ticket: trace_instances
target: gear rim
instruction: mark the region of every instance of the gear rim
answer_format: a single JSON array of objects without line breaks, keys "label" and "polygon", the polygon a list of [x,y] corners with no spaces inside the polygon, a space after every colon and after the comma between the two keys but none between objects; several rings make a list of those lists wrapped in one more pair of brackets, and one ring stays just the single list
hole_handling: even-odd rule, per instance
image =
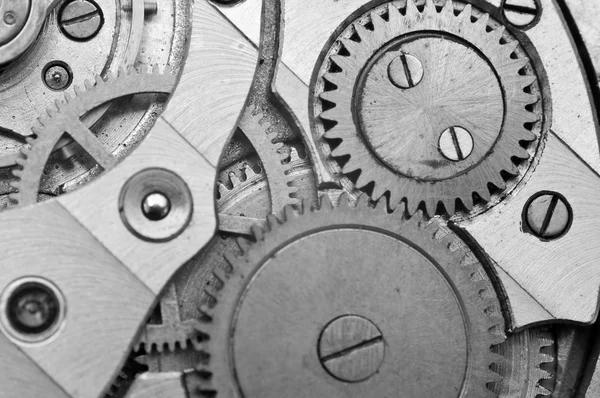
[{"label": "gear rim", "polygon": [[[543,138],[545,134],[542,99],[542,92],[532,60],[519,40],[507,32],[503,26],[485,12],[468,4],[450,0],[445,1],[422,0],[418,8],[414,0],[407,0],[403,2],[388,2],[370,9],[356,17],[346,21],[332,37],[332,43],[325,46],[323,58],[315,67],[311,86],[310,105],[312,131],[322,155],[326,159],[332,173],[339,176],[340,182],[348,191],[355,192],[359,189],[366,191],[375,199],[387,194],[393,208],[401,201],[405,201],[412,215],[422,204],[429,215],[437,212],[439,204],[443,204],[444,212],[450,215],[462,210],[471,211],[475,205],[491,203],[493,195],[512,189],[523,177],[543,148]],[[455,20],[466,30],[471,29],[472,40],[466,40],[481,52],[481,43],[491,42],[492,38],[497,39],[499,48],[506,57],[485,54],[487,59],[510,59],[510,63],[503,66],[506,70],[514,69],[517,82],[512,82],[508,105],[514,107],[512,114],[521,114],[521,118],[505,117],[512,133],[510,148],[514,153],[497,150],[503,146],[496,146],[493,154],[485,159],[493,166],[497,163],[503,167],[492,167],[494,172],[475,179],[472,189],[462,189],[455,179],[446,180],[444,184],[424,184],[415,179],[403,178],[389,171],[364,144],[349,110],[352,102],[351,95],[340,95],[339,91],[353,91],[355,79],[344,77],[344,67],[354,68],[352,56],[341,55],[340,51],[350,54],[365,52],[357,38],[376,36],[377,29],[392,29],[389,21],[405,24],[404,31],[394,33],[389,40],[428,29],[448,33]],[[380,38],[381,44],[374,49],[380,49],[387,41]],[[473,171],[466,177],[473,179]],[[411,19],[413,25],[408,25],[407,19]],[[518,101],[513,99],[513,94],[517,95]],[[509,135],[501,132],[501,138]],[[503,197],[496,195],[494,201]],[[521,146],[522,141],[530,144]],[[479,169],[489,168],[487,164]],[[364,25],[373,27],[368,29]]]},{"label": "gear rim", "polygon": [[246,293],[247,283],[268,259],[274,253],[299,237],[307,236],[320,229],[330,229],[347,225],[372,224],[369,228],[402,237],[404,232],[404,238],[418,247],[424,242],[433,243],[434,254],[427,250],[428,255],[434,258],[442,253],[449,255],[463,265],[444,269],[453,275],[463,275],[461,281],[468,281],[471,293],[463,293],[471,317],[479,316],[482,323],[469,325],[471,336],[478,336],[469,340],[470,348],[469,367],[465,374],[463,395],[476,397],[493,396],[485,385],[499,380],[499,376],[488,369],[491,365],[502,358],[490,351],[490,347],[502,342],[503,321],[495,293],[482,268],[477,271],[477,261],[470,251],[449,231],[438,229],[437,223],[425,223],[420,216],[409,219],[399,211],[391,215],[387,213],[385,203],[373,208],[369,204],[366,195],[361,196],[356,207],[349,204],[347,195],[342,195],[339,206],[334,207],[326,196],[323,201],[319,209],[310,208],[309,203],[304,201],[304,214],[298,214],[288,206],[285,211],[285,220],[282,224],[273,216],[269,217],[269,227],[265,232],[256,226],[253,230],[257,243],[253,244],[243,240],[239,243],[244,253],[242,257],[226,256],[234,271],[231,275],[218,268],[212,271],[222,283],[214,295],[217,301],[215,308],[204,307],[205,331],[211,337],[206,350],[212,355],[208,365],[199,367],[199,371],[212,375],[197,387],[197,393],[215,393],[224,396],[241,396],[234,379],[230,342],[232,335],[232,322],[237,311],[240,298]]},{"label": "gear rim", "polygon": [[21,206],[36,204],[45,165],[55,146],[66,133],[70,134],[73,138],[81,144],[81,139],[92,144],[85,148],[105,171],[115,166],[118,159],[108,151],[85,125],[81,122],[80,117],[95,108],[112,100],[133,94],[146,93],[159,93],[170,94],[176,86],[178,79],[178,75],[172,73],[170,66],[166,66],[161,74],[156,66],[151,70],[143,66],[140,70],[124,69],[105,79],[97,75],[94,82],[87,80],[85,84],[85,90],[75,86],[75,96],[65,93],[64,100],[56,103],[56,108],[47,110],[47,115],[38,118],[42,128],[32,128],[36,138],[28,137],[27,142],[28,146],[21,148],[20,155],[16,160],[18,167],[12,170],[13,175],[18,179],[10,184],[18,192],[10,194],[11,200]]}]

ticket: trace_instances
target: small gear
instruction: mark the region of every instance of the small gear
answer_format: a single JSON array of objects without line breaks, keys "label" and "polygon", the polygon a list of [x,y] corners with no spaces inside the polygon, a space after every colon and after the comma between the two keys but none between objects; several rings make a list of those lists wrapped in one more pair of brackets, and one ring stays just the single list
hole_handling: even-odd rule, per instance
[{"label": "small gear", "polygon": [[544,381],[551,380],[555,375],[548,368],[556,365],[556,342],[553,333],[547,328],[537,328],[527,329],[507,337],[506,342],[495,347],[495,351],[504,357],[503,361],[497,364],[494,370],[503,376],[503,382],[495,384],[493,390],[502,398],[538,398],[549,396],[553,393],[543,385]]},{"label": "small gear", "polygon": [[438,2],[423,0],[420,7],[412,0],[382,4],[357,18],[336,38],[318,70],[313,93],[316,135],[326,156],[331,155],[336,161],[331,165],[351,181],[348,185],[370,192],[375,200],[388,192],[392,208],[405,199],[411,215],[423,202],[429,215],[435,214],[441,202],[447,214],[456,213],[458,200],[462,204],[459,209],[472,210],[475,199],[488,203],[492,194],[507,189],[507,181],[523,174],[539,147],[541,132],[541,103],[537,78],[520,43],[494,19],[470,5],[450,0]]},{"label": "small gear", "polygon": [[36,138],[27,138],[28,146],[23,147],[21,151],[21,157],[16,161],[20,168],[14,168],[13,173],[18,179],[12,186],[19,191],[10,195],[11,199],[23,206],[37,203],[38,194],[46,163],[56,145],[66,133],[94,158],[97,164],[105,171],[114,167],[118,159],[108,151],[99,140],[82,122],[80,118],[97,107],[115,99],[134,94],[147,93],[161,93],[170,94],[176,85],[178,77],[172,73],[171,69],[168,65],[161,74],[156,66],[152,71],[144,67],[139,70],[123,69],[116,75],[112,75],[105,80],[98,75],[94,82],[86,81],[84,90],[76,87],[74,96],[65,93],[65,100],[56,104],[56,109],[47,109],[47,115],[38,119],[42,128],[32,128]]},{"label": "small gear", "polygon": [[304,212],[300,215],[290,207],[285,208],[285,223],[272,216],[268,217],[268,230],[253,228],[255,244],[240,240],[243,256],[227,256],[233,272],[217,267],[212,271],[221,282],[213,285],[216,305],[202,307],[202,319],[209,338],[206,348],[210,357],[207,365],[197,367],[206,377],[196,379],[191,393],[200,396],[247,397],[324,396],[489,397],[495,396],[486,386],[501,378],[489,368],[503,359],[490,349],[504,340],[500,306],[490,281],[473,254],[449,230],[440,230],[436,222],[425,223],[420,215],[407,219],[401,210],[389,215],[383,202],[373,208],[363,194],[355,206],[349,205],[347,195],[342,195],[339,206],[334,208],[325,196],[319,209],[310,208],[304,201]]},{"label": "small gear", "polygon": [[272,133],[270,124],[263,121],[264,117],[262,113],[256,106],[250,105],[244,110],[239,123],[239,127],[251,143],[260,158],[263,168],[268,180],[272,212],[278,215],[282,212],[284,207],[288,205],[296,205],[298,202],[294,195],[296,191],[292,184],[293,180],[287,167],[283,162],[287,157],[287,153],[283,150],[286,146],[282,143],[274,144],[272,140],[275,138]]}]

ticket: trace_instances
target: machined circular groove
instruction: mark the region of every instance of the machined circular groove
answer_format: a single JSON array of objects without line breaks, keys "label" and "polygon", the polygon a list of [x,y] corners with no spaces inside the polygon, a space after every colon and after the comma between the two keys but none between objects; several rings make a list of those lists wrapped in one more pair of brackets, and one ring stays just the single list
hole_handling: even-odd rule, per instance
[{"label": "machined circular groove", "polygon": [[[128,180],[123,186],[119,199],[119,211],[123,222],[132,233],[141,239],[153,242],[165,242],[173,239],[183,232],[189,224],[193,213],[193,199],[187,184],[176,174],[168,170],[156,168],[151,168],[139,172]],[[148,217],[144,210],[144,203],[148,196],[157,193],[168,199],[169,207],[168,213],[159,219],[153,219]]]},{"label": "machined circular groove", "polygon": [[[18,345],[27,346],[34,346],[48,343],[57,336],[64,326],[67,309],[64,296],[58,287],[50,281],[40,277],[24,277],[11,282],[0,295],[0,330],[13,342]],[[44,329],[37,332],[32,331],[28,333],[18,330],[14,325],[14,321],[11,321],[9,313],[9,306],[14,295],[27,288],[35,288],[43,290],[55,300],[58,308],[55,319]]]},{"label": "machined circular groove", "polygon": [[[513,159],[530,160],[532,155],[519,143],[536,141],[540,138],[525,126],[540,121],[540,116],[525,108],[540,101],[537,95],[528,93],[525,89],[536,84],[536,76],[529,74],[521,75],[531,61],[525,56],[515,56],[521,50],[518,42],[501,27],[486,14],[477,14],[469,3],[455,16],[456,3],[448,0],[439,11],[431,0],[426,1],[422,11],[417,8],[413,0],[407,0],[403,15],[394,3],[380,6],[366,13],[345,29],[329,51],[322,65],[316,70],[318,82],[313,98],[316,118],[314,126],[324,152],[336,158],[350,156],[340,170],[344,175],[359,172],[355,185],[359,189],[373,184],[372,197],[379,198],[386,192],[390,192],[390,204],[394,208],[402,199],[406,199],[410,214],[415,212],[420,203],[424,202],[429,213],[435,213],[438,203],[443,203],[448,214],[455,213],[455,202],[458,198],[468,210],[473,206],[473,193],[477,193],[484,202],[491,200],[490,183],[501,190],[507,187],[501,173],[505,172],[514,177],[521,174]],[[493,147],[476,165],[454,177],[428,182],[415,178],[408,178],[399,174],[380,162],[366,143],[355,115],[355,88],[364,67],[376,53],[391,40],[425,32],[429,35],[439,32],[473,48],[489,63],[502,89],[504,112],[501,130]],[[333,149],[323,138],[339,140],[339,145]],[[330,84],[328,91],[322,91],[325,82]],[[368,22],[372,28],[364,27]],[[416,90],[419,86],[405,91]],[[477,145],[476,132],[474,136]]]}]

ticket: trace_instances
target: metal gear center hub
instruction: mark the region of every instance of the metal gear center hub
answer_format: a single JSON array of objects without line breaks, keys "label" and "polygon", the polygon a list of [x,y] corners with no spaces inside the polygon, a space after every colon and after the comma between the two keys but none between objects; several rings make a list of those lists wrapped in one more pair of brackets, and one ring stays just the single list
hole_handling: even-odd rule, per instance
[{"label": "metal gear center hub", "polygon": [[[382,48],[367,65],[358,87],[355,104],[362,134],[377,157],[392,170],[405,176],[426,181],[446,179],[464,172],[478,164],[492,149],[502,129],[504,112],[504,101],[500,83],[489,63],[471,46],[449,35],[419,35],[408,40],[403,38]],[[454,144],[462,159],[452,160],[446,156],[438,144],[445,129],[460,127],[472,134],[474,143],[468,152],[457,139]],[[407,88],[399,88],[395,81],[393,72],[401,65],[397,60],[408,55],[417,60],[422,66],[422,71],[417,71],[418,80],[413,78],[414,72],[408,63],[399,73],[404,72],[411,83]]]}]

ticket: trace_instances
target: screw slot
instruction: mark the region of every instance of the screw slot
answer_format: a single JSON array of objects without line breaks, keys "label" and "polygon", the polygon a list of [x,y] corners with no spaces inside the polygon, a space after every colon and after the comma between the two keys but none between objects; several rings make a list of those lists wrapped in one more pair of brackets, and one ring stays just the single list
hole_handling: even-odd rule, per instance
[{"label": "screw slot", "polygon": [[64,35],[75,41],[85,41],[90,40],[98,34],[103,26],[104,20],[101,8],[95,3],[89,0],[73,0],[64,4],[59,13],[59,26]]},{"label": "screw slot", "polygon": [[319,338],[318,353],[319,359],[322,365],[329,374],[341,381],[354,383],[363,381],[376,374],[383,361],[385,352],[385,345],[382,333],[376,325],[369,320],[360,316],[352,315],[346,315],[334,319],[324,328]]},{"label": "screw slot", "polygon": [[569,230],[572,224],[573,215],[572,208],[564,196],[558,193],[549,191],[544,191],[536,194],[531,197],[526,204],[523,211],[523,224],[526,228],[525,231],[545,241],[549,241],[558,239],[564,236]]},{"label": "screw slot", "polygon": [[539,20],[541,16],[541,5],[538,0],[504,0],[502,7],[503,13],[507,21],[514,26],[521,29],[528,29],[534,26]]},{"label": "screw slot", "polygon": [[474,146],[473,138],[469,131],[459,126],[455,126],[447,129],[440,135],[438,147],[442,155],[449,160],[457,162],[464,160],[469,157],[472,153]]}]

